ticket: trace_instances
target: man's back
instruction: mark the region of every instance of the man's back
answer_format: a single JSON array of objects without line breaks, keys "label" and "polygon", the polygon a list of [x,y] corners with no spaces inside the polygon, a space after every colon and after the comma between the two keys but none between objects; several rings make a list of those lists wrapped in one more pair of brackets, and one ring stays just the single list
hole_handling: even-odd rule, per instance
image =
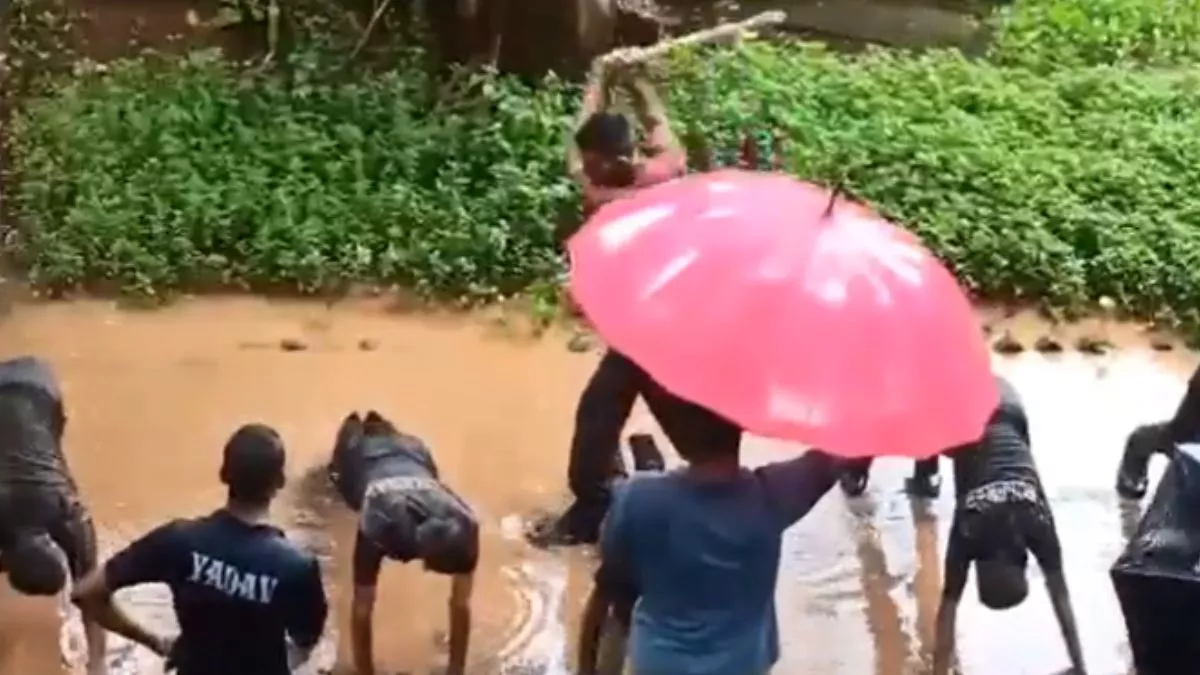
[{"label": "man's back", "polygon": [[312,647],[322,633],[327,612],[317,561],[292,546],[275,527],[247,523],[222,510],[200,519],[174,521],[156,530],[110,561],[106,572],[115,587],[159,580],[171,588],[182,634],[174,656],[180,675],[283,675],[288,673],[285,634],[302,647]]},{"label": "man's back", "polygon": [[628,561],[628,570],[642,594],[634,613],[631,640],[633,662],[640,675],[687,675],[765,672],[779,655],[774,596],[783,524],[756,474],[746,470],[734,481],[707,485],[681,472],[633,478],[615,504],[609,518],[625,522],[628,534],[619,557]]},{"label": "man's back", "polygon": [[988,484],[1003,481],[1018,481],[1036,485],[1040,483],[1030,445],[1028,422],[1023,404],[1016,389],[1005,379],[997,376],[996,381],[1001,394],[997,408],[988,421],[980,441],[949,450],[945,453],[954,461],[956,492],[960,501],[971,491]]},{"label": "man's back", "polygon": [[75,489],[60,446],[65,416],[62,409],[62,396],[55,375],[48,364],[34,357],[22,357],[0,362],[0,479],[6,487]]}]

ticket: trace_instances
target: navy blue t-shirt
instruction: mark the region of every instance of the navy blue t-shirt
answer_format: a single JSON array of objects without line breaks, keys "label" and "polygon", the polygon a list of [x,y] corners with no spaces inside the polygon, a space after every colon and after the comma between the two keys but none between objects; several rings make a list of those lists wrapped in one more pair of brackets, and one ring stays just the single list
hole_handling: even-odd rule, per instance
[{"label": "navy blue t-shirt", "polygon": [[288,675],[285,635],[301,648],[312,648],[321,636],[327,616],[327,604],[317,559],[293,546],[274,526],[248,524],[221,509],[206,517],[172,521],[148,533],[109,560],[105,567],[106,581],[112,590],[147,583],[161,582],[170,586],[181,631],[173,657],[180,675]]}]

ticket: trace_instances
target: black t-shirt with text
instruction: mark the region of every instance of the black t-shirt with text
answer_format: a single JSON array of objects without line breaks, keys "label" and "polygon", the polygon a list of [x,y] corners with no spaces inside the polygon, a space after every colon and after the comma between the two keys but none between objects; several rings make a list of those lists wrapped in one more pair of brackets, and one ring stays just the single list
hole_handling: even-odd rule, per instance
[{"label": "black t-shirt with text", "polygon": [[180,675],[284,675],[289,673],[285,636],[305,650],[317,644],[327,619],[327,604],[317,559],[293,546],[274,526],[249,524],[221,509],[203,518],[173,521],[155,529],[114,556],[105,566],[106,581],[113,590],[145,583],[164,583],[170,588],[181,631],[173,656]]},{"label": "black t-shirt with text", "polygon": [[[360,517],[354,552],[354,583],[361,586],[375,586],[383,557],[406,562],[421,558],[430,571],[446,574],[470,574],[476,569],[479,552],[479,537],[477,520],[470,506],[439,479],[438,470],[426,445],[414,436],[398,433],[393,435],[364,437],[360,442],[342,449],[342,455],[335,458],[338,489],[349,506],[359,511]],[[418,530],[435,520],[453,531],[452,541],[435,555],[422,555],[417,543]]]}]

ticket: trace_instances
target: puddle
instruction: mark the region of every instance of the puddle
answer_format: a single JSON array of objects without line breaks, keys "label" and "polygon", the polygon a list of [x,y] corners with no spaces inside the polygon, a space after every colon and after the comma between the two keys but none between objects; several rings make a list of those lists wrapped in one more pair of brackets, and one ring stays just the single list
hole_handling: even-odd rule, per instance
[{"label": "puddle", "polygon": [[[337,425],[349,410],[376,407],[429,442],[442,471],[481,513],[484,553],[477,581],[472,659],[478,673],[567,675],[574,658],[576,622],[595,562],[585,551],[534,552],[519,539],[520,516],[561,503],[573,406],[596,356],[572,354],[561,335],[538,341],[512,338],[478,320],[403,316],[369,305],[327,306],[242,299],[191,301],[156,313],[118,312],[105,302],[19,307],[7,322],[0,357],[33,351],[53,361],[63,379],[70,415],[67,453],[109,549],[166,519],[203,514],[224,498],[216,474],[221,446],[230,430],[247,421],[265,421],[279,428],[288,445],[290,482],[272,517],[324,561],[331,602],[331,634],[316,665],[348,660],[347,631],[349,574],[354,518],[307,476],[328,457]],[[950,466],[943,462],[943,497],[919,512],[902,492],[910,462],[880,460],[865,498],[848,501],[836,490],[786,537],[778,596],[784,644],[780,675],[918,674],[930,649],[953,491]],[[1123,625],[1107,574],[1131,518],[1114,497],[1113,483],[1125,435],[1137,424],[1171,414],[1193,357],[1137,349],[1137,329],[1117,330],[1113,341],[1134,346],[1108,357],[1024,355],[996,362],[1027,400],[1038,461],[1063,539],[1068,577],[1091,673],[1124,675],[1129,667]],[[1017,609],[999,614],[982,609],[969,588],[960,615],[960,656],[964,675],[1045,675],[1065,668],[1066,656],[1036,571],[1029,601]],[[383,570],[377,613],[377,659],[387,672],[430,673],[444,658],[448,583],[411,565],[389,564]],[[0,583],[0,674],[50,675],[80,652],[78,621],[61,631],[56,603],[17,597]],[[173,625],[166,592],[149,587],[122,598],[135,613],[163,626]],[[159,675],[157,659],[113,640],[111,673]],[[784,444],[752,438],[747,461],[766,461],[793,452]],[[657,431],[643,410],[637,410],[630,431]],[[285,351],[277,346],[284,338],[304,343],[306,351]]]}]

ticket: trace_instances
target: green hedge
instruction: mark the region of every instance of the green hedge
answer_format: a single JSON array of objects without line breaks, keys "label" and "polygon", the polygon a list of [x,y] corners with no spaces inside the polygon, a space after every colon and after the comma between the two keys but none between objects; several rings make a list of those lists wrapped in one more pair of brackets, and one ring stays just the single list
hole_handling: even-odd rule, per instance
[{"label": "green hedge", "polygon": [[[18,123],[17,188],[27,259],[34,282],[54,288],[106,280],[143,292],[227,283],[323,290],[353,280],[404,284],[429,292],[487,299],[551,280],[561,267],[554,227],[577,213],[575,189],[563,176],[562,147],[578,91],[555,81],[534,91],[505,78],[477,83],[475,99],[431,112],[423,79],[406,73],[364,77],[338,84],[235,74],[216,59],[196,57],[170,66],[130,62],[102,75],[79,79],[25,111]],[[1136,72],[1114,67],[1078,67],[1046,73],[968,61],[953,53],[834,55],[812,46],[753,43],[736,50],[683,54],[669,64],[670,106],[680,130],[710,137],[715,148],[732,148],[743,129],[779,128],[788,138],[788,166],[800,176],[826,182],[846,178],[851,191],[918,231],[979,295],[1077,305],[1107,294],[1139,314],[1171,312],[1196,324],[1200,292],[1200,82],[1190,73]]]},{"label": "green hedge", "polygon": [[1136,64],[1152,67],[1168,67],[1198,63],[1200,59],[1200,0],[1017,0],[994,17],[997,37],[990,51],[990,58],[997,63],[1043,71],[1082,66]]}]

